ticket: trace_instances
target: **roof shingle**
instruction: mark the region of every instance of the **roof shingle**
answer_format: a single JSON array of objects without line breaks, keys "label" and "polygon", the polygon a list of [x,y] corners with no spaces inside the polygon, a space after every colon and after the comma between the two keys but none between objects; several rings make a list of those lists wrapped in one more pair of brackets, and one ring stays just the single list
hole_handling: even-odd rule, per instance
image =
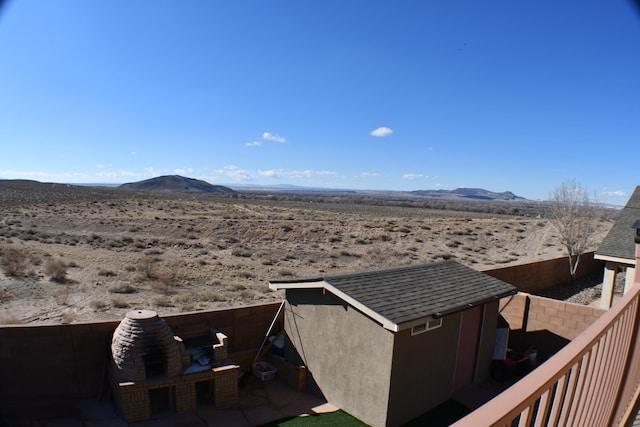
[{"label": "roof shingle", "polygon": [[356,307],[360,304],[396,326],[432,316],[439,316],[455,312],[515,293],[517,289],[509,284],[452,260],[421,265],[415,265],[343,274],[329,275],[319,278],[269,282],[270,286],[275,289],[319,287],[320,284],[330,291],[336,291],[339,296]]},{"label": "roof shingle", "polygon": [[634,238],[635,232],[631,227],[636,220],[640,219],[640,186],[637,186],[629,200],[623,209],[622,209],[616,222],[595,252],[596,257],[601,256],[619,258],[629,260],[632,264],[635,260],[635,245]]}]

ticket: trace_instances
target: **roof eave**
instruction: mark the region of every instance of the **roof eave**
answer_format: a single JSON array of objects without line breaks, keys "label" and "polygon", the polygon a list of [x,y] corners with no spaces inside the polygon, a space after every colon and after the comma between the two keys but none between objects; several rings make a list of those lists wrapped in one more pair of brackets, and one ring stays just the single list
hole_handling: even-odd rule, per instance
[{"label": "roof eave", "polygon": [[321,278],[313,278],[309,279],[291,280],[273,281],[269,281],[268,284],[269,288],[273,290],[292,289],[302,289],[323,288],[325,281]]},{"label": "roof eave", "polygon": [[310,279],[306,280],[278,281],[269,282],[269,288],[273,290],[302,289],[325,289],[355,308],[381,324],[384,328],[394,332],[398,331],[398,325],[348,295],[326,281],[322,279]]},{"label": "roof eave", "polygon": [[612,256],[594,253],[594,259],[600,260],[602,261],[613,262],[621,264],[625,264],[635,266],[636,262],[635,259],[634,259],[619,257]]},{"label": "roof eave", "polygon": [[494,301],[498,301],[503,298],[517,294],[518,290],[514,288],[514,289],[508,292],[501,293],[493,296],[484,298],[480,300],[439,311],[430,315],[426,315],[420,318],[404,322],[398,325],[398,331],[405,330],[422,323],[430,319],[435,319],[467,310],[477,306],[481,306]]}]

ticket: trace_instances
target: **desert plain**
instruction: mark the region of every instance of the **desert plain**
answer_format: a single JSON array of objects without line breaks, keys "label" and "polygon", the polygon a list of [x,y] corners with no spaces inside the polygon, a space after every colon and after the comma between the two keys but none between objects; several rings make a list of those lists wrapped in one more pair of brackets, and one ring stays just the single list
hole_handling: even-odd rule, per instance
[{"label": "desert plain", "polygon": [[[268,288],[268,281],[451,259],[480,270],[565,256],[552,223],[545,216],[543,203],[479,204],[436,203],[427,199],[403,200],[330,194],[240,193],[219,196],[148,193],[114,189],[25,182],[0,181],[0,277],[0,324],[43,324],[119,320],[131,309],[153,309],[161,315],[280,301],[284,295]],[[606,215],[598,222],[591,249],[595,249],[613,226],[615,215]],[[14,256],[21,260],[17,274],[9,274],[4,264]]]}]

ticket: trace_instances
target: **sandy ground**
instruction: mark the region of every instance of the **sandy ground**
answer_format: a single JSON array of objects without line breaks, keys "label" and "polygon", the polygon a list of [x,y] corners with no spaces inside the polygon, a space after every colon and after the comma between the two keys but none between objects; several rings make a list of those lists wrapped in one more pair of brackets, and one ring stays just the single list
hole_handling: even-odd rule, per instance
[{"label": "sandy ground", "polygon": [[[105,198],[88,196],[79,199],[0,205],[0,256],[16,252],[24,258],[20,277],[11,277],[4,268],[0,274],[0,323],[9,324],[65,323],[121,319],[129,309],[150,308],[162,314],[235,306],[280,300],[284,295],[268,289],[268,280],[313,276],[336,272],[414,263],[423,263],[452,258],[477,270],[562,256],[553,228],[547,220],[533,216],[504,215],[343,203],[191,197],[180,198],[144,197]],[[613,220],[602,220],[592,246],[597,247],[613,224]],[[63,261],[66,275],[63,280],[53,281],[50,269],[55,261]]]}]

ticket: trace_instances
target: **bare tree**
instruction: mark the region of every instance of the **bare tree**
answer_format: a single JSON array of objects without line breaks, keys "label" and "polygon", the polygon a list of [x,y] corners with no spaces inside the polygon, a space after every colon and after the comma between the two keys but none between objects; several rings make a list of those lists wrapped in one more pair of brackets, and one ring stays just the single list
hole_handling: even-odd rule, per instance
[{"label": "bare tree", "polygon": [[562,183],[550,196],[549,202],[550,212],[550,218],[558,234],[559,239],[567,253],[572,286],[575,281],[575,275],[578,267],[581,254],[585,253],[592,243],[599,218],[599,205],[595,199],[590,199],[587,190],[579,182],[572,180]]}]

